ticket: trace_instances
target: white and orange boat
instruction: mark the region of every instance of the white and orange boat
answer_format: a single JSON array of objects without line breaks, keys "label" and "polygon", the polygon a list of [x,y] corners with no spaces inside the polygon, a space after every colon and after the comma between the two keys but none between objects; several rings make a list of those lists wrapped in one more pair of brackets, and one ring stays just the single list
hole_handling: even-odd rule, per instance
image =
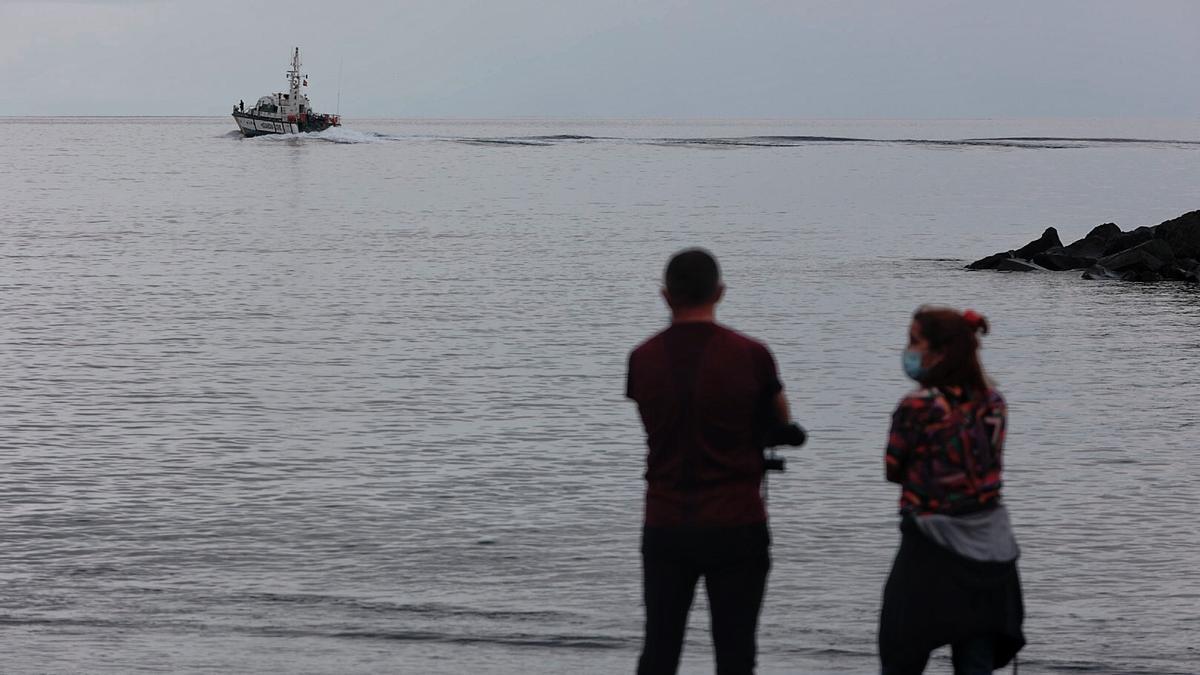
[{"label": "white and orange boat", "polygon": [[307,95],[302,92],[302,87],[307,87],[307,76],[301,76],[299,49],[295,47],[291,67],[287,74],[289,89],[287,93],[277,93],[261,97],[253,107],[247,110],[241,102],[234,106],[233,117],[243,135],[249,137],[270,134],[291,134],[323,131],[331,127],[340,126],[340,116],[312,112]]}]

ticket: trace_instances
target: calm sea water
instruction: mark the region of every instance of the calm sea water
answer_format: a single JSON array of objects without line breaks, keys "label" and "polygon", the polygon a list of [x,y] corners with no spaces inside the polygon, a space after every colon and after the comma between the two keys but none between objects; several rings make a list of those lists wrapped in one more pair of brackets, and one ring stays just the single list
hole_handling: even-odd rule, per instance
[{"label": "calm sea water", "polygon": [[[319,136],[241,140],[229,119],[0,119],[0,538],[0,652],[7,672],[510,673],[631,673],[640,643],[641,430],[633,407],[622,398],[627,351],[666,322],[656,289],[664,260],[680,246],[707,245],[721,257],[729,288],[721,320],[770,343],[809,443],[769,485],[775,561],[760,630],[762,673],[871,672],[881,589],[897,544],[895,488],[883,481],[882,450],[891,409],[909,387],[898,364],[910,311],[926,301],[978,308],[993,321],[983,360],[1012,406],[1005,491],[1020,542],[1028,616],[1023,672],[1200,672],[1200,377],[1200,287],[1083,282],[1076,273],[1025,275],[962,272],[963,262],[1025,243],[1053,224],[1068,241],[1109,220],[1130,229],[1200,208],[1200,121],[551,122],[355,121]],[[683,672],[712,672],[704,595],[694,610]],[[897,141],[1039,136],[1040,140],[948,143]]]}]

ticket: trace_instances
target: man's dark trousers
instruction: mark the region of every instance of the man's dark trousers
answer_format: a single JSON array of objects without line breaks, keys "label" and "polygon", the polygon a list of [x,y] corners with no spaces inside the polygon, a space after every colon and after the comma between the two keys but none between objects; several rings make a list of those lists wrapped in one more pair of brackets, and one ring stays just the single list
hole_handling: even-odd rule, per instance
[{"label": "man's dark trousers", "polygon": [[677,670],[688,616],[698,579],[703,575],[709,600],[712,632],[718,675],[736,675],[753,673],[756,659],[756,629],[770,563],[769,551],[770,539],[767,524],[762,523],[744,526],[689,528],[644,527],[642,549],[646,619],[645,642],[638,668],[638,675],[674,674]]}]

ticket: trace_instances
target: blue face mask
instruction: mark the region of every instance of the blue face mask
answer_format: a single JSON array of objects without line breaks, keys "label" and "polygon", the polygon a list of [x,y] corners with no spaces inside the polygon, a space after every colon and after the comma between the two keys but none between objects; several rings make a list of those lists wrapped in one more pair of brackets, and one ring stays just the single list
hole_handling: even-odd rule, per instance
[{"label": "blue face mask", "polygon": [[920,351],[909,349],[905,349],[902,355],[902,363],[904,371],[908,377],[919,381],[927,374],[927,370],[922,364],[924,354]]}]

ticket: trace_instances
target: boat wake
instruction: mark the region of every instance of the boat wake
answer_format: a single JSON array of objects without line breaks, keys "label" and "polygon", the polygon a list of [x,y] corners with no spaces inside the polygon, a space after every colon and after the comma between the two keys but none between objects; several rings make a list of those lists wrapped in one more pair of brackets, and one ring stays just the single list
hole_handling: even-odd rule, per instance
[{"label": "boat wake", "polygon": [[481,146],[547,146],[565,144],[615,142],[674,147],[721,148],[778,148],[841,144],[856,145],[901,145],[940,148],[1066,149],[1093,147],[1114,144],[1186,147],[1200,147],[1200,140],[1182,140],[1126,138],[1028,137],[1007,137],[952,139],[930,139],[908,138],[893,139],[799,135],[777,135],[737,137],[623,138],[563,134],[559,135],[478,138],[474,137],[446,138],[442,140]]},{"label": "boat wake", "polygon": [[[1123,138],[1057,137],[997,137],[954,139],[930,139],[908,138],[892,139],[799,135],[778,135],[731,137],[670,137],[664,138],[608,137],[568,134],[527,136],[479,137],[412,135],[397,135],[338,127],[332,127],[320,132],[297,134],[273,134],[244,139],[257,142],[325,142],[339,144],[359,144],[405,142],[448,142],[481,147],[516,148],[601,143],[617,143],[671,147],[710,148],[782,148],[837,145],[913,146],[935,148],[1052,149],[1072,149],[1118,145],[1141,145],[1151,147],[1200,148],[1200,140]],[[236,130],[226,136],[242,138]]]},{"label": "boat wake", "polygon": [[[247,141],[272,143],[279,142],[301,143],[310,142],[323,142],[339,144],[360,144],[381,142],[396,139],[385,134],[367,131],[359,131],[342,127],[331,127],[319,132],[292,134],[269,134],[242,139]],[[240,137],[240,132],[234,132]]]},{"label": "boat wake", "polygon": [[972,141],[983,142],[1061,142],[1107,144],[1156,144],[1179,145],[1200,145],[1200,140],[1173,140],[1105,137],[1095,138],[1073,137],[1001,137],[993,138],[967,139]]}]

